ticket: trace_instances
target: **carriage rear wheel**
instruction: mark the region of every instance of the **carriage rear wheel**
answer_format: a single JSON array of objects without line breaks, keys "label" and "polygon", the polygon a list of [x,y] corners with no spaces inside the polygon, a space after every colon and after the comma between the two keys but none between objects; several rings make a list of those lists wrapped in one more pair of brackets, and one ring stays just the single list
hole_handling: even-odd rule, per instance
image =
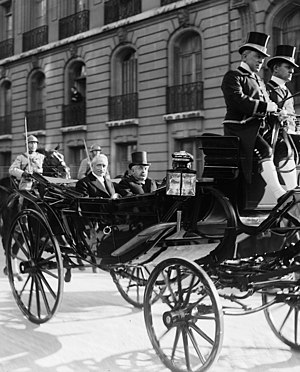
[{"label": "carriage rear wheel", "polygon": [[223,311],[217,291],[212,281],[203,269],[194,262],[178,258],[171,258],[159,263],[150,276],[146,287],[144,301],[144,315],[147,331],[152,344],[156,352],[164,364],[174,372],[181,372],[185,371],[202,372],[208,370],[217,359],[222,346],[223,336]]},{"label": "carriage rear wheel", "polygon": [[276,292],[272,293],[262,293],[262,300],[263,304],[266,304],[273,300],[276,303],[265,309],[264,311],[268,324],[273,332],[280,340],[293,349],[300,351],[300,286],[296,286],[290,288],[280,289]]},{"label": "carriage rear wheel", "polygon": [[144,293],[145,289],[150,273],[149,269],[145,266],[126,266],[128,265],[117,268],[111,269],[110,273],[115,284],[118,290],[121,295],[126,301],[132,305],[137,308],[142,308],[144,301]]},{"label": "carriage rear wheel", "polygon": [[26,317],[32,322],[38,324],[43,323],[51,319],[58,308],[61,301],[63,290],[63,264],[59,245],[42,213],[35,210],[28,209],[20,212],[16,217],[12,223],[8,240],[6,243],[6,254],[8,275],[13,294],[18,306]]}]

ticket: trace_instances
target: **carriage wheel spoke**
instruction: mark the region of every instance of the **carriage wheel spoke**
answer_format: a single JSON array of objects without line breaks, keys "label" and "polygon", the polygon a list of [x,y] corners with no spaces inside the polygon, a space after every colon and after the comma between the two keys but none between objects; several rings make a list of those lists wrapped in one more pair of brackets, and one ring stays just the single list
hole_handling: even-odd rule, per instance
[{"label": "carriage wheel spoke", "polygon": [[42,283],[42,279],[43,280],[46,286],[54,299],[56,298],[55,294],[54,293],[49,285],[45,280],[45,279],[42,275],[38,275],[36,278],[37,284],[38,282],[39,289],[42,295],[44,302],[44,304],[48,313],[50,312],[50,308],[48,300],[45,292],[44,287]]},{"label": "carriage wheel spoke", "polygon": [[[196,340],[195,339],[192,329],[188,329],[188,334],[190,338],[196,352],[199,358],[203,365],[205,362],[205,360],[199,348]],[[211,345],[213,345],[213,342],[211,342]]]},{"label": "carriage wheel spoke", "polygon": [[298,345],[298,324],[299,316],[299,312],[297,308],[294,309],[295,314],[294,321],[294,332],[295,340],[294,340],[296,345]]},{"label": "carriage wheel spoke", "polygon": [[186,329],[184,328],[183,327],[182,334],[184,347],[184,351],[185,355],[186,365],[189,372],[191,369],[190,361],[189,346],[188,338]]},{"label": "carriage wheel spoke", "polygon": [[214,341],[204,332],[199,327],[194,324],[191,324],[191,328],[195,330],[195,332],[196,332],[205,340],[211,345],[215,344],[214,343]]},{"label": "carriage wheel spoke", "polygon": [[182,332],[181,328],[180,327],[176,327],[176,331],[174,340],[172,348],[171,360],[174,360],[175,355],[178,343],[180,336],[180,335]]}]

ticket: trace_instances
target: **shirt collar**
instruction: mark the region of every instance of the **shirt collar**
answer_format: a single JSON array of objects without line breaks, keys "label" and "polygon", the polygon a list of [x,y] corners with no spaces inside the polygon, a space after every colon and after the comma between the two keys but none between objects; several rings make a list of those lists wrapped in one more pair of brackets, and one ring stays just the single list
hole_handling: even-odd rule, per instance
[{"label": "shirt collar", "polygon": [[277,84],[278,84],[281,89],[286,89],[285,81],[282,79],[275,76],[272,76],[271,79],[273,81]]},{"label": "shirt collar", "polygon": [[249,65],[242,61],[241,60],[240,67],[246,70],[252,75],[254,75],[254,74],[251,70],[249,66]]},{"label": "shirt collar", "polygon": [[103,184],[104,184],[104,177],[101,177],[97,175],[93,172],[92,173],[96,178],[97,179]]}]

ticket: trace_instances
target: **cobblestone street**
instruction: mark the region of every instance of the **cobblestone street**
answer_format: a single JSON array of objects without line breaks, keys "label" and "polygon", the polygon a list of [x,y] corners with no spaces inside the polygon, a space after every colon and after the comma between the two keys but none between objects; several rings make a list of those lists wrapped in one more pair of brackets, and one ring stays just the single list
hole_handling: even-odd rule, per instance
[{"label": "cobblestone street", "polygon": [[[90,372],[94,371],[105,372],[167,372],[156,356],[150,344],[144,324],[143,312],[135,309],[122,299],[108,273],[103,272],[95,273],[89,268],[84,271],[74,272],[70,283],[65,283],[63,301],[58,311],[50,322],[38,326],[31,323],[23,317],[13,298],[7,278],[3,274],[3,257],[1,253],[0,296],[0,372]],[[272,334],[262,312],[251,315],[236,317],[225,317],[225,332],[223,346],[218,362],[209,370],[213,372],[298,372],[300,367],[300,354],[292,351]]]}]

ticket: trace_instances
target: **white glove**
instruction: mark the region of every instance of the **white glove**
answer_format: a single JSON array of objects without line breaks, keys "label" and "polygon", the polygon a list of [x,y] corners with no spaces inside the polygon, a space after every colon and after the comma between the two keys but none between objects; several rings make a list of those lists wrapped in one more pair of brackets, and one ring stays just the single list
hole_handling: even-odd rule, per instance
[{"label": "white glove", "polygon": [[280,121],[284,121],[288,119],[289,117],[289,116],[286,109],[282,109],[279,113],[278,118]]},{"label": "white glove", "polygon": [[277,104],[274,102],[268,102],[267,105],[267,112],[276,112],[278,108]]}]

